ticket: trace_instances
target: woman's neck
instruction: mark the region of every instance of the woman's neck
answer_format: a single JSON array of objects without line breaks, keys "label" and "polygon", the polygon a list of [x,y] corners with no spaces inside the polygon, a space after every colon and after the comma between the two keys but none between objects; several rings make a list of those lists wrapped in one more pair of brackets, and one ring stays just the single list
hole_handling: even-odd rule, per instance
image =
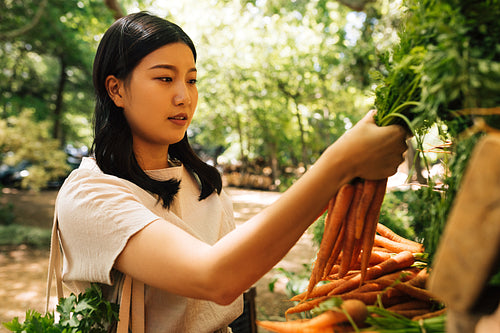
[{"label": "woman's neck", "polygon": [[159,148],[157,147],[153,149],[144,149],[144,147],[134,147],[134,153],[137,161],[142,170],[154,170],[167,168],[169,167],[168,156],[168,146]]}]

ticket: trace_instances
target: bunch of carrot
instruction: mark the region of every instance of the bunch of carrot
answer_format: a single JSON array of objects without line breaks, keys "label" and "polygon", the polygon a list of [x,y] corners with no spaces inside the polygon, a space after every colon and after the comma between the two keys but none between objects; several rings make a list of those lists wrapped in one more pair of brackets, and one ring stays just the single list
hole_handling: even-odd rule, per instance
[{"label": "bunch of carrot", "polygon": [[340,263],[338,270],[338,278],[343,278],[355,263],[356,258],[361,254],[361,283],[365,278],[366,272],[368,267],[371,251],[373,247],[380,210],[386,192],[387,179],[377,180],[357,180],[353,183],[344,184],[329,202],[323,236],[310,279],[307,292],[310,293],[316,284],[330,275],[333,268],[340,257]]},{"label": "bunch of carrot", "polygon": [[[315,309],[326,301],[334,297],[345,302],[355,300],[367,306],[375,305],[408,318],[424,315],[439,314],[436,309],[440,307],[440,302],[430,293],[425,288],[428,272],[425,264],[417,265],[419,259],[424,257],[424,249],[422,244],[402,237],[379,222],[379,215],[387,184],[387,179],[374,181],[368,180],[359,180],[342,186],[335,197],[330,200],[327,210],[324,233],[311,274],[307,290],[289,300],[299,302],[286,311],[286,316]],[[259,322],[260,326],[274,327],[276,332],[289,332],[286,327],[302,327],[302,332],[340,332],[336,325],[326,328],[313,325],[318,319],[310,319],[271,323],[267,322]]]},{"label": "bunch of carrot", "polygon": [[[303,293],[294,297],[292,301],[300,301],[297,305],[287,310],[287,314],[305,311],[329,297],[340,296],[344,299],[358,298],[370,306],[380,299],[388,305],[397,301],[397,294],[402,293],[401,289],[406,288],[406,293],[412,293],[423,301],[428,301],[433,298],[423,287],[423,281],[427,276],[427,270],[420,270],[412,266],[415,262],[415,257],[424,252],[422,244],[402,237],[379,222],[380,209],[386,192],[387,179],[380,180],[359,180],[342,186],[335,197],[330,200],[326,217],[323,237],[310,278],[307,290]],[[381,291],[390,286],[397,290],[382,294]],[[322,285],[316,286],[322,280]],[[410,283],[405,281],[414,280]]]}]

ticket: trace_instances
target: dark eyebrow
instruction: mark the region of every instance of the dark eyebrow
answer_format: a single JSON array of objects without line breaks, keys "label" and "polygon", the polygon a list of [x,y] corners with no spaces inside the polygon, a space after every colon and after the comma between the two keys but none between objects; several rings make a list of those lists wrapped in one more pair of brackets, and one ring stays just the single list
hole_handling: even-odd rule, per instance
[{"label": "dark eyebrow", "polygon": [[[159,65],[155,65],[149,68],[150,70],[153,69],[159,69],[157,68],[163,69],[176,70],[176,67],[171,65],[165,64],[157,64]],[[189,69],[188,72],[197,72],[197,70],[194,66],[193,68]]]}]

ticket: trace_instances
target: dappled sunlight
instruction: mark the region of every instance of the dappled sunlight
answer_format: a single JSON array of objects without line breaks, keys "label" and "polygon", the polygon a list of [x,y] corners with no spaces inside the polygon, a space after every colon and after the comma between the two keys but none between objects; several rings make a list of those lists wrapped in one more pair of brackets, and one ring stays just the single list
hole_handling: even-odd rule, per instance
[{"label": "dappled sunlight", "polygon": [[[43,313],[45,308],[46,290],[46,282],[48,262],[48,252],[39,250],[31,250],[25,247],[20,247],[9,251],[5,249],[0,252],[0,279],[1,283],[0,294],[0,322],[10,321],[15,317],[19,317],[21,322],[25,317],[26,310],[32,309]],[[9,332],[1,325],[0,332]],[[54,305],[57,300],[53,300]],[[55,296],[55,287],[53,293]]]}]

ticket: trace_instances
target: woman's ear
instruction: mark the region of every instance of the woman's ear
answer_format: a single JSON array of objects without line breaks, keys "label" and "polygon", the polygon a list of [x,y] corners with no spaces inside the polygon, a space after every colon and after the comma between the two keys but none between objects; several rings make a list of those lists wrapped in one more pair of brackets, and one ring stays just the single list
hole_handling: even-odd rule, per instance
[{"label": "woman's ear", "polygon": [[106,79],[105,84],[106,89],[110,97],[114,102],[117,107],[124,107],[124,103],[123,98],[121,93],[123,88],[123,81],[117,78],[113,75],[109,75]]}]

